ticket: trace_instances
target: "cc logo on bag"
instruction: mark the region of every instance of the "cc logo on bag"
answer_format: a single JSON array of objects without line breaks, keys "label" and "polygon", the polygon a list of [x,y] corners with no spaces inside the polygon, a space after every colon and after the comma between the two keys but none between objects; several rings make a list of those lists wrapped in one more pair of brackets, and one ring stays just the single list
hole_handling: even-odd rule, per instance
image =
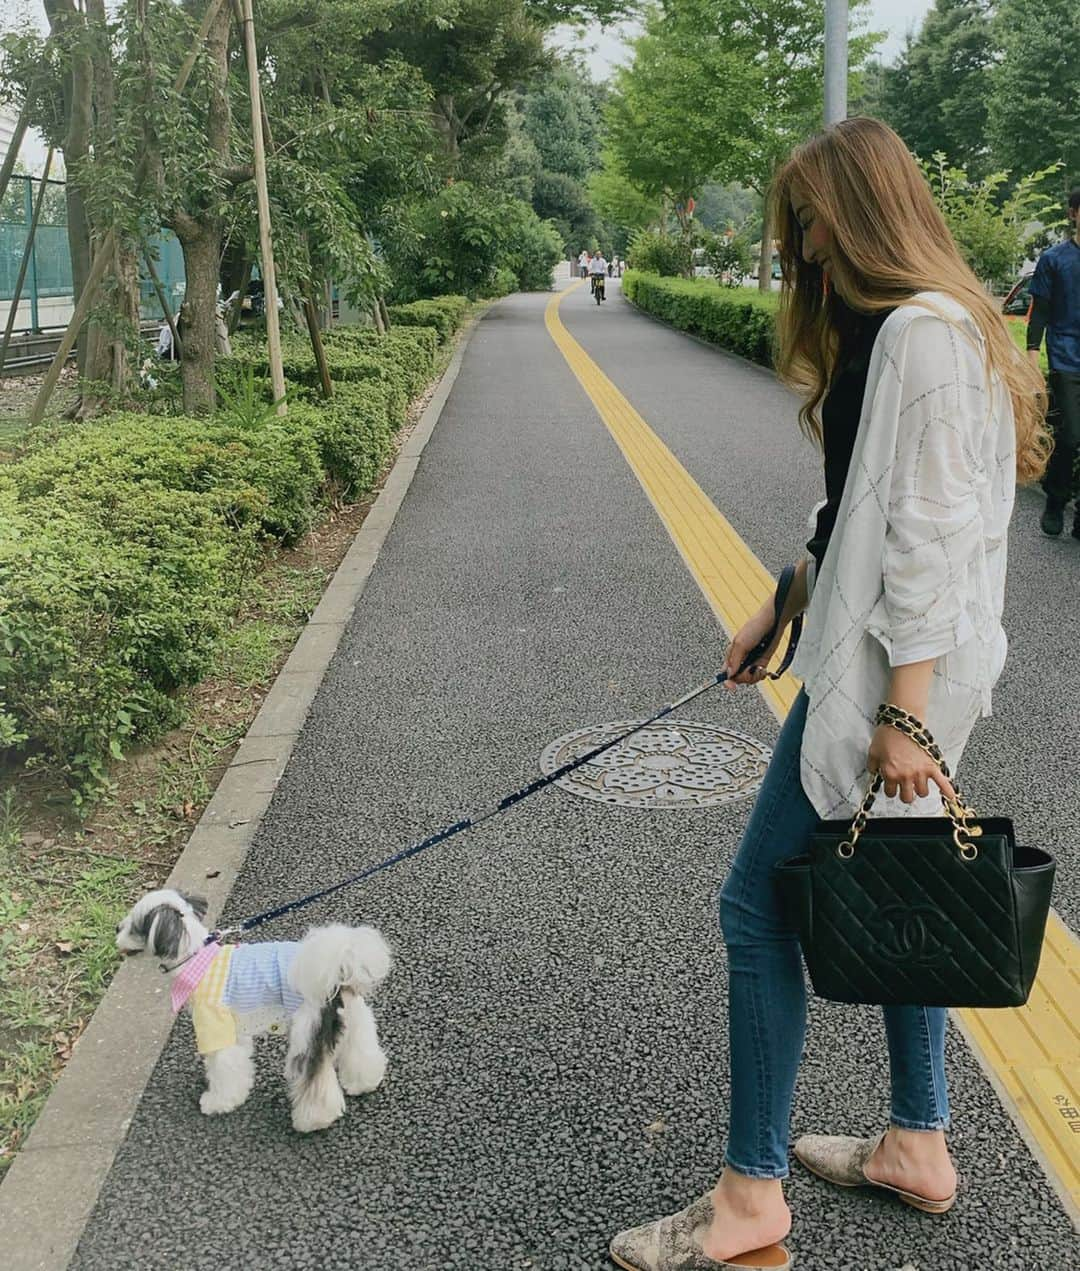
[{"label": "cc logo on bag", "polygon": [[882,958],[922,966],[928,966],[940,961],[949,952],[947,939],[948,923],[943,913],[932,905],[897,905],[883,906],[876,912],[868,925],[875,939],[876,951]]}]

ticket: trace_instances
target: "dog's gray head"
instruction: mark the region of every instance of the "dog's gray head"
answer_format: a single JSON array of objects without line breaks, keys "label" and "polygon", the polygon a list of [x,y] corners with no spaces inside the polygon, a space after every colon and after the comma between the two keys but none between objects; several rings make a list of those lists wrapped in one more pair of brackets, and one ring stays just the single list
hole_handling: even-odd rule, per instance
[{"label": "dog's gray head", "polygon": [[116,945],[121,952],[130,955],[146,950],[171,967],[185,960],[202,943],[207,933],[201,922],[207,911],[207,900],[197,896],[189,896],[172,889],[159,889],[143,896],[117,926]]}]

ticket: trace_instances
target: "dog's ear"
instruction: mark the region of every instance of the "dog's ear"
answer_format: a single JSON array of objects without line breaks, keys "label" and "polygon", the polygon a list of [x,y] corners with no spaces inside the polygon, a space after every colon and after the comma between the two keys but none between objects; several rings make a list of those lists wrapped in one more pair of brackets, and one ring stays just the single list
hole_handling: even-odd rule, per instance
[{"label": "dog's ear", "polygon": [[149,934],[152,940],[148,950],[152,955],[169,960],[175,960],[179,955],[181,942],[186,934],[182,914],[172,905],[160,905],[149,914]]},{"label": "dog's ear", "polygon": [[190,905],[193,912],[200,921],[204,919],[208,911],[208,902],[206,898],[199,895],[194,895],[186,893],[181,893],[185,901]]}]

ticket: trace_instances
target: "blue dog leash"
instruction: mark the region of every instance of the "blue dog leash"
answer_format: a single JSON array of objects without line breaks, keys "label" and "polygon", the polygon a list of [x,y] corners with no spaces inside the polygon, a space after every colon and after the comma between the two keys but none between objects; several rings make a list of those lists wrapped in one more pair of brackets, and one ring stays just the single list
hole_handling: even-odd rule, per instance
[{"label": "blue dog leash", "polygon": [[[210,933],[205,942],[220,941],[227,935],[246,932],[343,890],[428,849],[513,807],[527,797],[552,784],[648,726],[667,716],[709,690],[723,683],[729,676],[721,671],[702,683],[643,722],[512,793],[484,811],[446,827],[434,834],[336,884],[246,918],[239,924]],[[774,623],[768,634],[749,653],[739,670],[739,674],[747,670],[766,650],[775,637],[795,574],[794,566],[788,566],[782,571],[774,598]],[[778,679],[786,671],[794,656],[802,630],[803,618],[801,614],[792,619],[790,638],[786,652],[777,670],[767,673],[767,678]]]}]

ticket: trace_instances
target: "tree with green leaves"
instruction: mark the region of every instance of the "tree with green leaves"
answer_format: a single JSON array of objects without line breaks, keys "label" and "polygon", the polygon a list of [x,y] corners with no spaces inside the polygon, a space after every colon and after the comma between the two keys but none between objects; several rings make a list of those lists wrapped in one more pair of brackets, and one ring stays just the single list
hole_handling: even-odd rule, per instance
[{"label": "tree with green leaves", "polygon": [[522,97],[522,126],[539,156],[540,167],[534,176],[531,201],[539,217],[555,222],[567,247],[576,252],[599,238],[603,230],[585,184],[598,165],[602,124],[597,104],[599,94],[583,69],[567,58],[535,76]]},{"label": "tree with green leaves", "polygon": [[[634,43],[634,63],[619,72],[608,118],[611,142],[631,180],[646,194],[662,198],[676,216],[684,235],[689,233],[687,203],[709,179],[738,180],[764,197],[778,162],[821,123],[824,34],[824,0],[776,0],[765,7],[746,0],[671,0],[661,9],[649,10],[644,35]],[[849,69],[856,76],[880,35],[855,33],[849,40]],[[763,226],[759,286],[769,287],[772,236],[770,225]],[[854,0],[851,7],[856,16],[868,0]]]},{"label": "tree with green leaves", "polygon": [[916,35],[909,35],[896,65],[883,70],[878,114],[900,134],[914,152],[927,158],[938,150],[972,173],[984,172],[989,162],[986,132],[987,101],[990,95],[990,77],[996,54],[989,0],[936,0]]},{"label": "tree with green leaves", "polygon": [[663,207],[660,197],[648,195],[633,183],[618,154],[606,144],[601,153],[601,166],[589,177],[588,190],[592,203],[600,217],[612,228],[613,249],[621,254],[625,254],[630,240],[636,231],[660,226],[663,218]]},{"label": "tree with green leaves", "polygon": [[988,287],[1000,289],[1011,283],[1024,256],[1039,234],[1039,225],[1054,219],[1059,210],[1057,203],[1045,193],[1047,180],[1053,175],[1053,167],[1024,176],[1008,191],[1008,172],[998,171],[975,181],[961,168],[949,163],[944,153],[936,152],[929,161],[919,161],[938,206],[971,269]]},{"label": "tree with green leaves", "polygon": [[1065,0],[998,0],[992,27],[1000,56],[989,74],[991,90],[987,100],[987,129],[995,166],[1030,173],[1060,161],[1056,184],[1059,198],[1080,181],[1080,135],[1072,108],[1080,78],[1080,42],[1075,5]]}]

